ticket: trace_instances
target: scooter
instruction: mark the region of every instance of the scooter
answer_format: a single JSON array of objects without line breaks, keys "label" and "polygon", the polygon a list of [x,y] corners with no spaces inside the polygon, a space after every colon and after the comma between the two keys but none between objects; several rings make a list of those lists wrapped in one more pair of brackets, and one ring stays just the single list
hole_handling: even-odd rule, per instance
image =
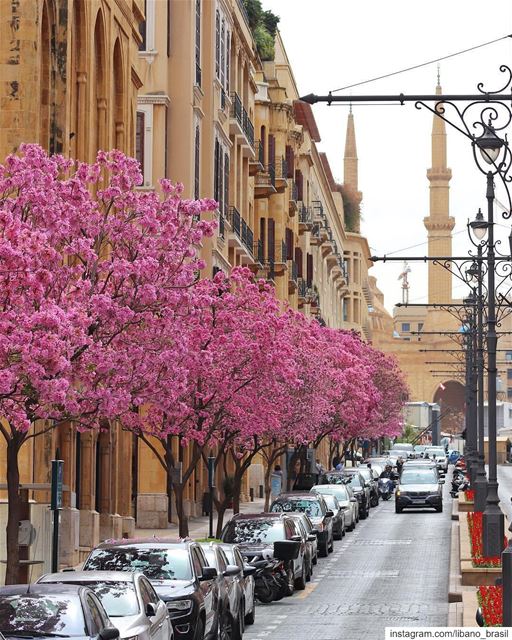
[{"label": "scooter", "polygon": [[380,497],[385,501],[389,500],[394,490],[395,485],[393,481],[389,478],[378,478],[378,489]]},{"label": "scooter", "polygon": [[254,575],[255,583],[255,595],[261,603],[268,603],[279,600],[284,597],[284,587],[286,579],[286,573],[284,570],[283,562],[278,560],[269,559],[267,560],[258,560],[250,563],[257,568]]}]

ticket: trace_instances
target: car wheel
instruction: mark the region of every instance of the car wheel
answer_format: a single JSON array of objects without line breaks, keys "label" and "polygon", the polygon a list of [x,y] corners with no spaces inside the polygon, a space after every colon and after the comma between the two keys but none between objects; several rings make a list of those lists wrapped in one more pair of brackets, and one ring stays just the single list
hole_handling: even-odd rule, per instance
[{"label": "car wheel", "polygon": [[306,575],[306,582],[312,581],[311,580],[313,572],[312,562],[311,560],[308,564]]},{"label": "car wheel", "polygon": [[328,548],[328,552],[331,553],[334,551],[334,538],[332,535],[330,542],[330,544]]},{"label": "car wheel", "polygon": [[341,524],[335,535],[333,533],[333,538],[337,540],[341,540],[343,536],[343,530],[341,526]]},{"label": "car wheel", "polygon": [[304,590],[306,586],[306,574],[305,563],[303,560],[302,568],[302,572],[300,577],[296,579],[295,578],[294,585],[295,589],[300,590]]},{"label": "car wheel", "polygon": [[232,631],[231,636],[232,640],[242,640],[244,619],[242,610],[238,615],[236,620],[232,619],[232,625],[231,627]]},{"label": "car wheel", "polygon": [[402,513],[402,508],[397,505],[399,504],[395,504],[395,512],[398,513]]},{"label": "car wheel", "polygon": [[220,619],[219,628],[219,636],[220,640],[234,640],[233,630],[236,626],[235,622],[232,617],[229,611]]},{"label": "car wheel", "polygon": [[319,553],[320,557],[327,557],[328,553],[328,542],[326,539],[325,541],[319,544]]},{"label": "car wheel", "polygon": [[313,556],[312,563],[313,565],[317,565],[318,561],[318,549],[317,552],[314,557]]},{"label": "car wheel", "polygon": [[254,624],[255,620],[255,616],[256,606],[254,599],[253,598],[252,609],[250,612],[246,614],[244,619],[245,623],[245,625],[250,625]]},{"label": "car wheel", "polygon": [[204,638],[204,623],[203,621],[200,617],[197,622],[193,638],[193,640],[203,640]]},{"label": "car wheel", "polygon": [[438,507],[436,507],[436,511],[439,512],[443,512],[443,506],[442,504]]},{"label": "car wheel", "polygon": [[364,508],[362,512],[361,511],[359,516],[360,520],[363,520],[367,518],[368,513],[366,508]]}]

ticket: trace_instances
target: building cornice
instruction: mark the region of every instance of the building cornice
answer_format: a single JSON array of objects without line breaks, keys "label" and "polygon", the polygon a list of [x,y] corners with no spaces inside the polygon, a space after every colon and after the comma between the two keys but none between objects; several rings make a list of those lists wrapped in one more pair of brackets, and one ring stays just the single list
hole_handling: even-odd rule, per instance
[{"label": "building cornice", "polygon": [[152,105],[158,104],[163,105],[169,107],[171,103],[170,97],[165,94],[143,94],[138,96],[137,97],[137,104],[154,104]]}]

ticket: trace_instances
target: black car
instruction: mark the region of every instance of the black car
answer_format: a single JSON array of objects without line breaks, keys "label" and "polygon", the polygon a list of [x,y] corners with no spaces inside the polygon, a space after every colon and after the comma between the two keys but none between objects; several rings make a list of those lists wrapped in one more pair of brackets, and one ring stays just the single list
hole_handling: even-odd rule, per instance
[{"label": "black car", "polygon": [[380,497],[378,489],[378,482],[375,477],[371,469],[363,466],[358,468],[358,470],[368,484],[370,488],[370,504],[372,508],[378,506]]},{"label": "black car", "polygon": [[189,541],[180,541],[152,538],[139,540],[124,540],[101,544],[91,551],[84,565],[83,570],[131,571],[136,570],[143,572],[153,585],[157,593],[166,604],[173,627],[176,640],[214,640],[219,633],[219,627],[223,622],[218,613],[219,597],[217,583],[217,570],[209,565],[199,544]]},{"label": "black car", "polygon": [[323,497],[319,494],[311,493],[290,492],[292,493],[284,493],[278,496],[271,505],[270,511],[276,513],[297,511],[306,513],[315,527],[315,531],[318,538],[318,546],[320,555],[324,557],[333,550],[334,545],[333,524],[333,519],[334,513],[327,506]]},{"label": "black car", "polygon": [[2,635],[6,638],[55,638],[73,638],[73,640],[114,640],[119,638],[119,632],[111,623],[100,601],[90,588],[78,585],[44,584],[26,585],[0,587],[0,627]]}]

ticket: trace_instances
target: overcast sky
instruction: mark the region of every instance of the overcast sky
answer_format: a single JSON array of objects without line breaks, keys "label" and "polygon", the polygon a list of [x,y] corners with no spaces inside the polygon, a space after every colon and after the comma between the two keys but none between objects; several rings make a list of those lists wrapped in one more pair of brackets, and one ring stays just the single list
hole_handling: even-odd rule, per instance
[{"label": "overcast sky", "polygon": [[[510,0],[423,2],[416,0],[262,0],[263,7],[281,16],[280,29],[300,93],[325,94],[332,90],[444,56],[512,33],[512,4]],[[426,169],[431,166],[430,150],[432,115],[409,104],[404,106],[353,106],[359,161],[359,187],[363,194],[363,231],[374,254],[423,255],[427,254],[426,235],[422,219],[429,213],[429,195]],[[468,140],[454,130],[448,130],[448,164],[453,173],[450,195],[450,214],[455,217],[454,253],[465,254],[468,249],[466,223],[480,207],[485,211],[485,177],[476,169]],[[500,64],[512,65],[512,37],[440,63],[443,93],[476,93],[476,85],[482,81],[486,89],[493,90],[501,86]],[[342,182],[344,142],[348,108],[320,104],[313,107],[322,140],[319,148],[327,153],[335,178]],[[387,79],[370,83],[342,93],[364,94],[434,93],[437,75],[437,64],[432,65]],[[386,306],[390,310],[401,297],[400,283],[397,279],[403,264],[399,263],[379,264],[371,269],[385,295]],[[410,302],[426,302],[427,282],[425,264],[410,264]],[[498,230],[507,238],[510,225],[500,217]],[[461,297],[467,292],[454,281],[454,297]],[[505,202],[504,193],[497,190],[497,198]]]}]

